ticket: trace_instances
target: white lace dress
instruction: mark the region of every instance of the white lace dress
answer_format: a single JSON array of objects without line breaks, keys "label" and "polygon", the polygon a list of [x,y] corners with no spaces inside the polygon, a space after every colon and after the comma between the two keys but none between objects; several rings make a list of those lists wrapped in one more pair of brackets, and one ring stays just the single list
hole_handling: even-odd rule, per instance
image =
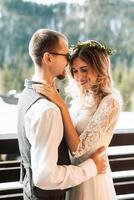
[{"label": "white lace dress", "polygon": [[[103,146],[108,147],[112,138],[114,129],[119,116],[120,111],[121,107],[121,103],[120,99],[117,95],[113,93],[103,98],[100,103],[97,99],[95,101],[91,95],[87,95],[83,100],[76,99],[78,100],[73,100],[72,105],[70,109],[70,113],[74,124],[77,131],[80,135],[80,143],[76,152],[74,152],[74,156],[72,159],[73,164],[77,165],[77,164],[82,162],[88,158],[89,158],[92,153],[100,147]],[[98,175],[75,187],[69,192],[68,200],[115,200],[116,196],[111,176],[111,172],[108,161],[108,166],[106,174]]]}]

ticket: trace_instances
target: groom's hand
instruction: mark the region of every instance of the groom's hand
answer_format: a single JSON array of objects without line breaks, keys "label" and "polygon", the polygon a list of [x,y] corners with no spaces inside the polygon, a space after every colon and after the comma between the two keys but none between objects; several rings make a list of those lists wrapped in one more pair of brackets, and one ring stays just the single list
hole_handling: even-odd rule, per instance
[{"label": "groom's hand", "polygon": [[104,174],[106,171],[106,163],[107,155],[106,157],[105,147],[101,147],[93,154],[92,154],[91,158],[93,159],[96,165],[97,169],[97,174]]}]

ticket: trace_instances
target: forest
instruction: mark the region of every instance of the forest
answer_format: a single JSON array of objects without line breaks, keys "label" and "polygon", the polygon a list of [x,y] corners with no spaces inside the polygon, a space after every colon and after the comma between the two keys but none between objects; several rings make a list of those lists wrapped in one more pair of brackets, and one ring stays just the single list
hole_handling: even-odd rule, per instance
[{"label": "forest", "polygon": [[[15,89],[18,93],[24,88],[24,79],[30,77],[33,71],[32,61],[30,59],[28,53],[28,43],[33,33],[40,28],[50,28],[64,33],[68,38],[71,46],[77,42],[92,39],[99,41],[117,50],[116,53],[112,55],[111,60],[112,64],[111,69],[115,87],[119,89],[123,98],[123,111],[134,111],[134,27],[134,1],[128,0],[85,0],[84,4],[74,3],[61,3],[48,5],[33,3],[20,0],[0,0],[0,94],[5,94],[10,90]],[[66,84],[66,80],[65,80],[58,84],[61,89],[63,97],[65,97],[64,88]]]}]

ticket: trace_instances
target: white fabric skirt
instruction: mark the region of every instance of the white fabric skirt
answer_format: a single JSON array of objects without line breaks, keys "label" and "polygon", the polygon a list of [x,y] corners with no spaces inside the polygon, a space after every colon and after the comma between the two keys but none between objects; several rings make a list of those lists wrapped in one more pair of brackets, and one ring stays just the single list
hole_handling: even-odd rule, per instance
[{"label": "white fabric skirt", "polygon": [[111,171],[109,167],[108,166],[107,172],[104,174],[98,175],[77,186],[73,188],[68,192],[67,197],[66,199],[69,200],[117,200],[116,195],[113,183],[111,176]]}]

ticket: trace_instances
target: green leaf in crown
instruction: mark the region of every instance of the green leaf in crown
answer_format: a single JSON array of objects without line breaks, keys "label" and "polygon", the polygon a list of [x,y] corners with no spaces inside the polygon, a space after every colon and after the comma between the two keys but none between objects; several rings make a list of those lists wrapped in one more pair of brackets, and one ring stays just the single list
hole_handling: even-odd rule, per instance
[{"label": "green leaf in crown", "polygon": [[79,40],[79,42],[71,48],[74,50],[76,49],[87,48],[85,47],[90,48],[97,49],[104,52],[105,53],[109,55],[113,54],[113,52],[114,54],[116,50],[106,46],[106,45],[100,43],[94,40],[87,40],[89,41],[81,42]]}]

